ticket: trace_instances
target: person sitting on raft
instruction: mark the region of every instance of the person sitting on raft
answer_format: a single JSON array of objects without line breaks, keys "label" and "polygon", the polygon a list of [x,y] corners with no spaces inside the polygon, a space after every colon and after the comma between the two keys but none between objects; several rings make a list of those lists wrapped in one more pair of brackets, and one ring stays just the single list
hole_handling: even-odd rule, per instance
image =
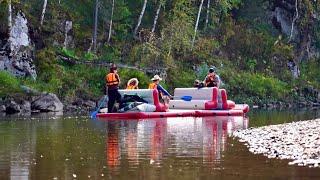
[{"label": "person sitting on raft", "polygon": [[139,89],[138,86],[139,82],[137,78],[131,78],[127,83],[127,85],[126,89],[128,90]]},{"label": "person sitting on raft", "polygon": [[207,87],[215,87],[219,88],[220,86],[220,79],[219,77],[215,72],[214,68],[210,68],[208,73],[204,81],[204,85]]},{"label": "person sitting on raft", "polygon": [[105,77],[107,89],[107,94],[109,98],[108,105],[108,113],[114,112],[114,106],[116,102],[119,103],[121,102],[121,95],[118,90],[119,89],[120,79],[120,78],[117,72],[117,66],[114,64],[112,64],[110,68],[110,72]]},{"label": "person sitting on raft", "polygon": [[168,93],[170,92],[168,92],[159,84],[162,79],[159,75],[156,75],[151,79],[153,82],[149,84],[149,88],[147,89],[156,89],[158,90],[160,99],[164,100],[165,99],[164,96],[168,96],[171,100],[173,97]]}]

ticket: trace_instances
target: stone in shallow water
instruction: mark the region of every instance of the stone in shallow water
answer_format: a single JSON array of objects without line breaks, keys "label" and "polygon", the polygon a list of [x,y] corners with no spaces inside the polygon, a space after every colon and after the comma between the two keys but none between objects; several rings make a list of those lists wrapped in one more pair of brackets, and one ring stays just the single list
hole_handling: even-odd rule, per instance
[{"label": "stone in shallow water", "polygon": [[306,166],[319,167],[320,160],[320,146],[317,144],[320,144],[319,136],[320,128],[320,119],[315,119],[317,120],[303,121],[290,123],[279,125],[273,125],[264,127],[256,128],[252,128],[244,130],[239,130],[234,132],[232,136],[238,137],[240,142],[244,142],[249,149],[249,151],[255,154],[262,154],[270,158],[289,159],[294,160],[288,163],[290,165]]}]

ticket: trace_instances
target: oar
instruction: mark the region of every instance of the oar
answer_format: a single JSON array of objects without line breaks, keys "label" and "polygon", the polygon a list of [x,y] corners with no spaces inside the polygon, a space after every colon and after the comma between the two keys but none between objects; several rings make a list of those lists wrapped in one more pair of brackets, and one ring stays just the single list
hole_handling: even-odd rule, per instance
[{"label": "oar", "polygon": [[98,113],[103,104],[107,101],[108,101],[108,97],[106,94],[103,99],[98,106],[95,111],[91,112],[90,118],[91,117],[92,118],[96,118],[96,116]]},{"label": "oar", "polygon": [[178,98],[185,101],[191,101],[192,100],[192,96],[182,96],[180,97],[176,96],[172,96]]},{"label": "oar", "polygon": [[[185,101],[191,101],[192,100],[192,96],[180,96],[182,97],[178,96],[172,96],[170,97],[175,97]],[[145,97],[140,97],[143,98],[147,98]]]}]

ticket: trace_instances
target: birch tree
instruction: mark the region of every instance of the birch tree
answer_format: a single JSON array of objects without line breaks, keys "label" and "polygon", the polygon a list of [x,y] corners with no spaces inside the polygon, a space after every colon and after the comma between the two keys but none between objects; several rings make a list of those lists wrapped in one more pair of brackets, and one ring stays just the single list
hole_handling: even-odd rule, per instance
[{"label": "birch tree", "polygon": [[144,3],[140,14],[138,20],[138,22],[134,30],[134,35],[135,37],[137,33],[143,17],[146,7],[147,3],[147,0],[144,0]]},{"label": "birch tree", "polygon": [[193,38],[192,43],[192,48],[194,45],[195,40],[198,27],[198,25],[199,21],[202,8],[204,0],[201,0],[201,4],[200,2],[197,18],[196,23],[195,25]]},{"label": "birch tree", "polygon": [[97,37],[98,21],[98,16],[99,4],[99,0],[96,0],[95,3],[94,19],[94,25],[93,40],[93,51],[96,52],[97,46]]},{"label": "birch tree", "polygon": [[108,36],[107,43],[110,43],[112,31],[113,18],[114,10],[114,6],[115,0],[112,0],[112,4],[111,15],[110,20],[109,31]]},{"label": "birch tree", "polygon": [[11,0],[8,0],[8,26],[9,34],[11,32],[12,26],[12,5]]},{"label": "birch tree", "polygon": [[152,33],[156,31],[155,30],[157,22],[160,12],[161,8],[165,2],[160,0],[159,3],[156,13],[153,24],[152,31],[151,30]]},{"label": "birch tree", "polygon": [[291,41],[293,36],[294,26],[296,21],[299,17],[298,8],[298,0],[295,0],[295,13],[294,17],[292,21],[290,35],[288,42],[290,42]]},{"label": "birch tree", "polygon": [[44,0],[42,12],[41,17],[40,25],[42,26],[43,24],[45,14],[47,5],[47,0]]},{"label": "birch tree", "polygon": [[205,24],[205,28],[207,28],[209,20],[210,8],[210,1],[212,0],[208,0],[207,3],[207,10]]}]

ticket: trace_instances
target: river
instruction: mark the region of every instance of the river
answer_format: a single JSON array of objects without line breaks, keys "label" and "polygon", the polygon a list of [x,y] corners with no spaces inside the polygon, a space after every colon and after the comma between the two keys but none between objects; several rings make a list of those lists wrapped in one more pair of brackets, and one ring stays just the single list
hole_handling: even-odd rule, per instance
[{"label": "river", "polygon": [[245,146],[236,139],[229,137],[233,130],[317,118],[320,118],[320,110],[288,111],[252,110],[246,118],[240,117],[170,118],[159,119],[110,121],[89,119],[85,116],[34,116],[26,118],[12,117],[0,117],[0,179],[149,179],[247,179],[320,179],[320,169],[294,166],[289,166],[287,160],[269,159],[261,155],[252,155]]}]

